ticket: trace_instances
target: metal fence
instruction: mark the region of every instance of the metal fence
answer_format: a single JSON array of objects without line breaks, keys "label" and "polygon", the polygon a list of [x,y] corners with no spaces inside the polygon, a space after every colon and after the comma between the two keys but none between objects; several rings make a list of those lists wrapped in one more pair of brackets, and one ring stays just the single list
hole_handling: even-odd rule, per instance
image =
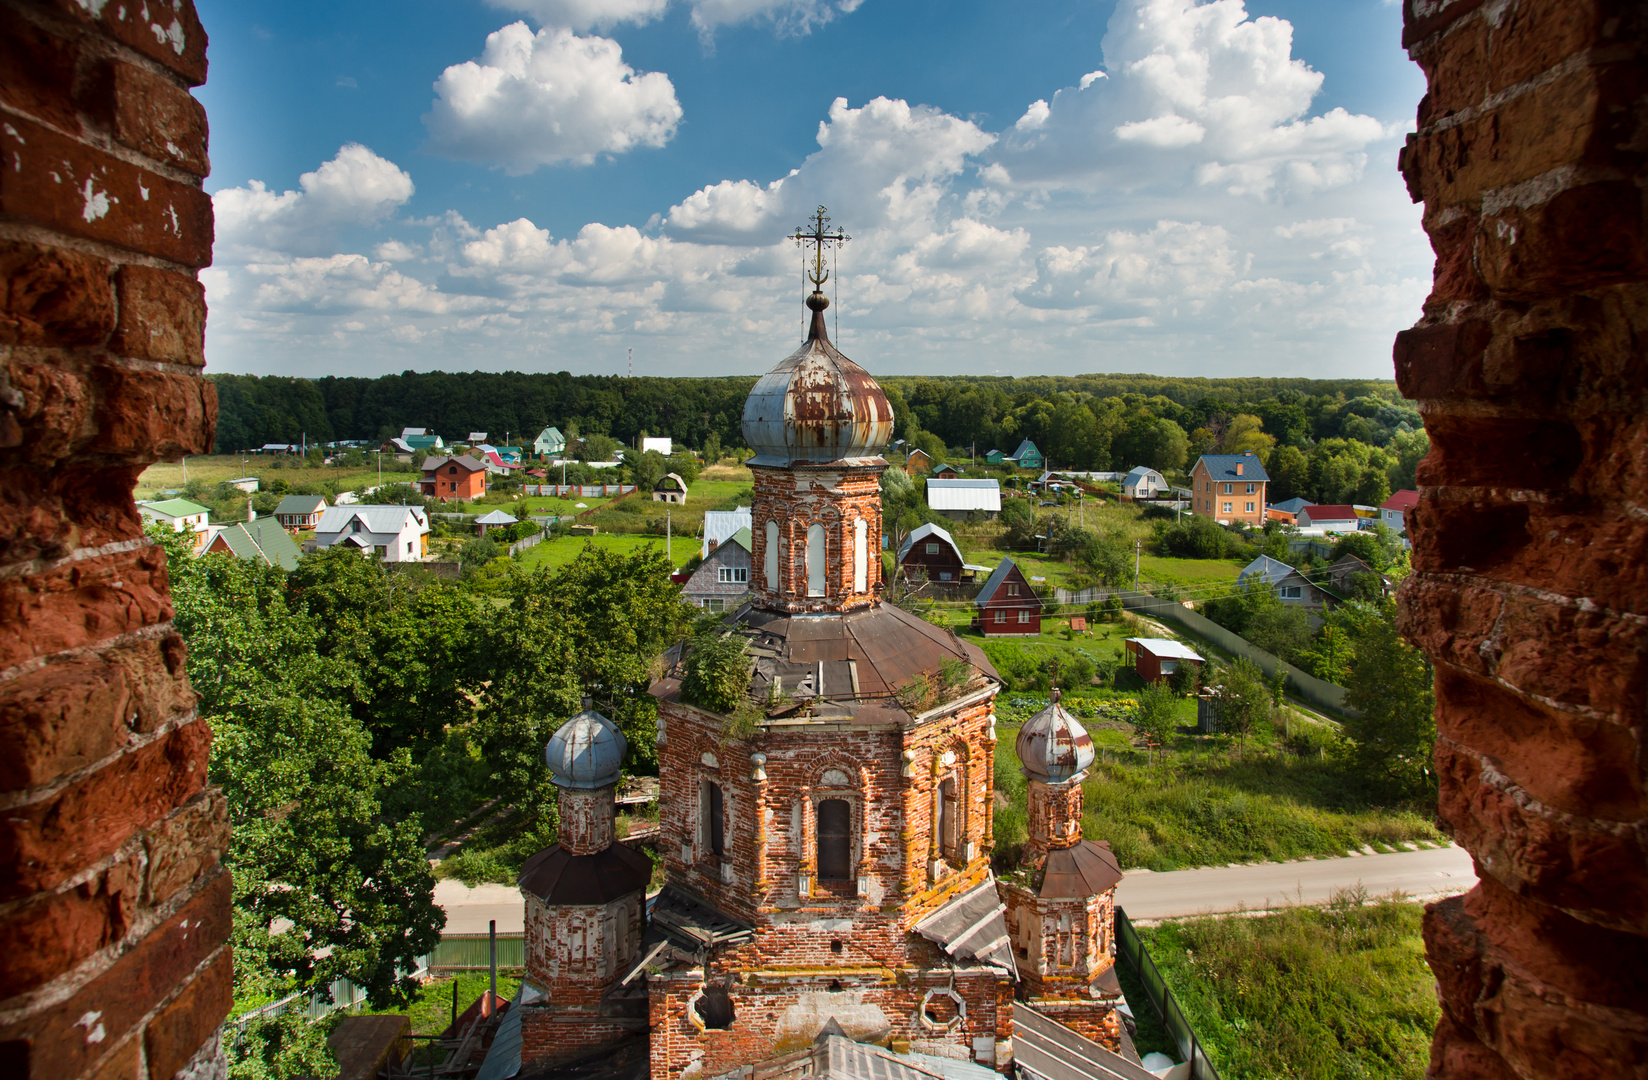
[{"label": "metal fence", "polygon": [[1138,976],[1153,1007],[1177,1045],[1184,1060],[1190,1063],[1192,1080],[1219,1080],[1219,1075],[1201,1045],[1184,1014],[1124,911],[1118,907],[1115,912],[1115,930],[1118,952]]},{"label": "metal fence", "polygon": [[[431,971],[486,970],[490,965],[489,935],[482,934],[445,934],[427,959],[427,966]],[[496,938],[497,946],[497,963],[500,968],[523,967],[525,963],[524,934],[498,934]]]}]

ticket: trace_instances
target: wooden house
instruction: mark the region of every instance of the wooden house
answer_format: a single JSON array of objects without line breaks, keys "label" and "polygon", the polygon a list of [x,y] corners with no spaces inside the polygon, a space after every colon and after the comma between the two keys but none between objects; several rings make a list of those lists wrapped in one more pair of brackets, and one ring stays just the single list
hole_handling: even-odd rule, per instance
[{"label": "wooden house", "polygon": [[1042,604],[1020,569],[1009,557],[1003,560],[986,581],[974,601],[976,609],[974,626],[987,636],[1039,636]]},{"label": "wooden house", "polygon": [[1124,645],[1130,664],[1140,677],[1150,683],[1155,683],[1170,675],[1182,664],[1192,664],[1199,668],[1205,660],[1183,643],[1169,639],[1149,638],[1130,638],[1125,641]]}]

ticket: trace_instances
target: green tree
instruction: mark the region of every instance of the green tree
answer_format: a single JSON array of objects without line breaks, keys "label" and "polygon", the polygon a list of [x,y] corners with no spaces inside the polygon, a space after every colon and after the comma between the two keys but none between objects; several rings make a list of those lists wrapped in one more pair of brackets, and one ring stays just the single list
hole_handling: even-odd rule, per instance
[{"label": "green tree", "polygon": [[1312,635],[1309,616],[1302,608],[1278,602],[1264,605],[1252,613],[1244,635],[1254,646],[1292,663],[1310,643]]},{"label": "green tree", "polygon": [[1346,684],[1346,703],[1357,712],[1343,723],[1346,762],[1356,775],[1384,794],[1432,802],[1437,795],[1437,777],[1432,764],[1436,731],[1434,715],[1434,670],[1424,655],[1401,639],[1395,627],[1395,602],[1387,601],[1378,606],[1379,618],[1365,623],[1357,641]]},{"label": "green tree", "polygon": [[1221,732],[1237,735],[1239,744],[1239,751],[1245,755],[1245,738],[1269,718],[1272,707],[1271,693],[1259,668],[1246,658],[1239,658],[1224,672],[1218,687],[1218,723]]},{"label": "green tree", "polygon": [[1159,683],[1146,686],[1139,696],[1137,708],[1131,720],[1136,733],[1152,754],[1164,749],[1175,728],[1176,713],[1179,697],[1169,686]]},{"label": "green tree", "polygon": [[1355,501],[1359,504],[1367,506],[1379,506],[1389,499],[1391,492],[1389,481],[1385,471],[1372,464],[1363,469],[1358,482]]},{"label": "green tree", "polygon": [[1267,497],[1270,502],[1284,502],[1295,497],[1305,496],[1310,482],[1308,462],[1303,452],[1294,445],[1278,447],[1272,454],[1266,466],[1271,481],[1267,489]]},{"label": "green tree", "polygon": [[712,632],[695,639],[687,656],[684,675],[681,681],[681,694],[687,700],[717,713],[730,713],[736,709],[748,690],[751,666],[746,639],[741,635]]}]

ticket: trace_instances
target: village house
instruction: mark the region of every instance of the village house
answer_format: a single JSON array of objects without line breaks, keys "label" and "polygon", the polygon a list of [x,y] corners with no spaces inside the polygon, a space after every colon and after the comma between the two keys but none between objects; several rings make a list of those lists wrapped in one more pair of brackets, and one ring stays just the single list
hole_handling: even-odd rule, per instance
[{"label": "village house", "polygon": [[742,529],[749,529],[753,527],[752,508],[742,506],[730,511],[707,511],[704,516],[703,531],[703,540],[699,557],[704,558],[720,544]]},{"label": "village house", "polygon": [[1341,598],[1328,588],[1311,581],[1292,566],[1265,555],[1260,555],[1249,563],[1238,576],[1238,586],[1246,586],[1252,583],[1266,584],[1272,588],[1278,600],[1285,605],[1302,608],[1317,616],[1325,610],[1330,610]]},{"label": "village house", "polygon": [[935,479],[958,479],[964,471],[960,467],[947,463],[941,463],[932,470],[931,476]]},{"label": "village house", "polygon": [[651,501],[681,504],[686,502],[688,489],[686,483],[679,474],[671,472],[661,477],[653,487]]},{"label": "village house", "polygon": [[313,530],[318,524],[322,513],[329,505],[323,496],[289,494],[282,499],[275,509],[274,516],[283,528],[293,532]]},{"label": "village house", "polygon": [[148,521],[156,521],[171,527],[174,532],[192,534],[195,546],[200,547],[205,541],[205,535],[209,528],[210,509],[183,498],[151,501],[138,501],[137,507],[141,516]]},{"label": "village house", "polygon": [[1392,587],[1391,580],[1378,572],[1364,560],[1352,554],[1345,554],[1328,567],[1324,576],[1328,586],[1341,597],[1353,597],[1357,595],[1357,578],[1361,575],[1370,575],[1381,595],[1388,594]]},{"label": "village house", "polygon": [[1232,455],[1202,455],[1192,468],[1192,514],[1214,518],[1219,524],[1244,524],[1255,528],[1262,527],[1266,519],[1265,491],[1270,478],[1255,453]]},{"label": "village house", "polygon": [[900,572],[908,579],[947,582],[956,582],[973,579],[979,572],[988,573],[990,568],[966,564],[958,546],[949,532],[938,525],[927,523],[914,529],[900,548],[897,561]]},{"label": "village house", "polygon": [[933,463],[931,457],[924,451],[918,448],[911,451],[904,462],[904,472],[912,477],[930,470]]},{"label": "village house", "polygon": [[1005,558],[988,577],[974,601],[976,609],[972,624],[987,636],[1039,636],[1042,604],[1024,575],[1011,558]]},{"label": "village house", "polygon": [[1044,457],[1032,441],[1026,438],[1021,443],[1016,452],[1007,460],[1022,469],[1044,469]]},{"label": "village house", "polygon": [[1379,521],[1398,534],[1404,533],[1407,527],[1406,516],[1418,504],[1418,493],[1413,490],[1405,489],[1393,493],[1379,508]]},{"label": "village house", "polygon": [[1174,673],[1181,664],[1191,664],[1199,669],[1205,660],[1183,643],[1169,639],[1151,638],[1129,638],[1124,643],[1125,654],[1129,666],[1145,681],[1153,684]]},{"label": "village house", "polygon": [[966,520],[970,515],[977,514],[990,519],[1000,514],[1001,505],[1000,485],[995,479],[928,479],[926,483],[926,495],[929,508],[934,512],[952,520]]},{"label": "village house", "polygon": [[253,476],[248,476],[225,481],[226,485],[240,490],[249,494],[256,494],[260,488],[260,478]]},{"label": "village house", "polygon": [[419,486],[422,495],[438,498],[442,501],[471,501],[486,494],[486,464],[469,456],[437,456],[426,458],[423,463],[423,476]]},{"label": "village house", "polygon": [[429,524],[422,508],[393,505],[331,506],[323,512],[313,535],[313,544],[321,549],[345,545],[376,556],[386,562],[421,562],[427,555]]},{"label": "village house", "polygon": [[1349,532],[1354,532],[1360,530],[1362,518],[1354,506],[1345,504],[1332,504],[1330,505],[1308,505],[1300,509],[1296,516],[1297,524],[1302,528],[1313,528]]},{"label": "village house", "polygon": [[533,441],[533,453],[541,458],[546,459],[563,454],[567,448],[567,440],[557,427],[549,426],[543,429]]},{"label": "village house", "polygon": [[466,445],[475,446],[485,443],[489,434],[485,431],[471,431],[466,438]]},{"label": "village house", "polygon": [[736,609],[749,596],[751,532],[746,526],[716,545],[701,562],[683,586],[682,597],[688,603],[706,610]]},{"label": "village house", "polygon": [[1007,464],[1006,456],[998,449],[992,449],[986,453],[985,460],[987,465],[1002,465]]},{"label": "village house", "polygon": [[277,518],[266,517],[213,529],[211,538],[206,542],[200,554],[228,554],[245,561],[278,567],[289,572],[297,567],[301,550]]},{"label": "village house", "polygon": [[1124,499],[1154,499],[1164,492],[1171,492],[1171,487],[1161,473],[1144,466],[1139,466],[1131,470],[1122,480],[1121,493]]}]

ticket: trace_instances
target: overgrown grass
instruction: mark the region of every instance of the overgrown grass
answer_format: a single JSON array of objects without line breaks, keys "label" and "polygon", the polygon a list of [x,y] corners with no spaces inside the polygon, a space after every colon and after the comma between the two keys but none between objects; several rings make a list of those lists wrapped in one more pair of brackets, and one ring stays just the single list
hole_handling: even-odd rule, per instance
[{"label": "overgrown grass", "polygon": [[[1136,744],[1130,727],[1107,702],[1130,697],[1115,691],[1065,700],[1074,709],[1092,708],[1096,715],[1084,722],[1099,755],[1084,786],[1084,835],[1110,843],[1122,867],[1163,871],[1237,863],[1339,856],[1365,847],[1388,852],[1407,842],[1444,844],[1430,816],[1413,807],[1381,805],[1330,755],[1309,750],[1309,741],[1288,743],[1279,733],[1259,732],[1242,752],[1227,738],[1184,734],[1194,720],[1194,702],[1180,704],[1181,735],[1153,760]],[[1025,784],[1013,746],[1025,712],[1008,699],[998,710],[996,839],[998,861],[1014,861],[1013,845],[1024,842]],[[1288,746],[1304,746],[1308,753],[1294,753]]]},{"label": "overgrown grass", "polygon": [[[461,972],[454,976],[434,978],[423,984],[417,996],[407,1007],[376,1009],[365,1007],[356,1010],[359,1015],[407,1015],[411,1023],[411,1033],[417,1035],[440,1035],[451,1024],[454,987],[457,991],[457,1011],[460,1015],[489,988],[490,976],[488,972]],[[499,968],[498,995],[507,1000],[512,998],[521,981],[521,969]]]},{"label": "overgrown grass", "polygon": [[[547,540],[521,553],[512,561],[524,570],[530,570],[539,566],[557,569],[571,562],[584,548],[586,544],[628,555],[633,554],[650,545],[655,545],[661,549],[666,545],[663,537],[601,533],[594,536],[568,536]],[[677,563],[684,562],[687,555],[697,553],[697,542],[689,537],[678,538],[673,545]]]},{"label": "overgrown grass", "polygon": [[1422,908],[1395,897],[1364,906],[1365,895],[1347,891],[1324,908],[1295,908],[1256,918],[1202,918],[1141,929],[1140,935],[1224,1080],[1419,1080],[1426,1072],[1431,1035],[1439,1016],[1432,975],[1424,962],[1420,928]]}]

